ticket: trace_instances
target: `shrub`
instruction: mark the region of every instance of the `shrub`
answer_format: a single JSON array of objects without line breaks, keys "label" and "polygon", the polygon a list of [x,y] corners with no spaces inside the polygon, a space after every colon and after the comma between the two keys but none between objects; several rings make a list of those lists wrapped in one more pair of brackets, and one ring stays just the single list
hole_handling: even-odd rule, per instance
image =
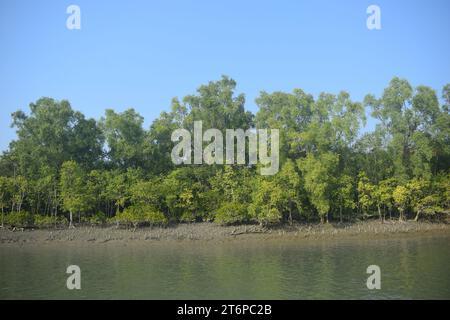
[{"label": "shrub", "polygon": [[48,228],[58,226],[66,226],[68,222],[66,218],[62,216],[56,216],[38,215],[34,215],[34,226],[38,227],[39,228]]},{"label": "shrub", "polygon": [[114,220],[120,225],[124,225],[128,226],[139,223],[138,222],[138,220],[134,212],[129,208],[128,208],[123,211],[118,213],[117,213]]},{"label": "shrub", "polygon": [[108,225],[113,225],[118,224],[119,221],[118,221],[116,216],[112,217],[107,217],[105,223]]},{"label": "shrub", "polygon": [[162,212],[159,211],[150,206],[130,206],[116,216],[116,222],[128,226],[132,225],[135,228],[142,224],[156,225],[167,224],[167,219]]},{"label": "shrub", "polygon": [[186,211],[186,212],[183,213],[180,218],[180,222],[189,222],[187,223],[195,222],[197,220],[197,216],[194,213]]},{"label": "shrub", "polygon": [[167,219],[162,212],[155,210],[151,209],[153,210],[146,211],[145,214],[144,218],[146,223],[148,223],[151,225],[162,225],[167,224],[168,220]]},{"label": "shrub", "polygon": [[277,208],[270,208],[263,211],[261,212],[257,219],[260,224],[266,226],[271,224],[275,224],[280,222],[282,218],[282,214],[280,212]]},{"label": "shrub", "polygon": [[223,225],[227,225],[234,224],[247,221],[248,219],[247,209],[245,205],[238,203],[234,202],[230,202],[222,205],[217,211],[214,221],[219,224]]},{"label": "shrub", "polygon": [[107,219],[106,215],[102,212],[99,212],[89,217],[88,222],[92,225],[96,226],[100,225],[104,225],[106,223]]},{"label": "shrub", "polygon": [[5,216],[5,223],[10,226],[13,227],[28,227],[33,225],[33,215],[25,211],[21,211],[19,212],[14,212],[9,214]]}]

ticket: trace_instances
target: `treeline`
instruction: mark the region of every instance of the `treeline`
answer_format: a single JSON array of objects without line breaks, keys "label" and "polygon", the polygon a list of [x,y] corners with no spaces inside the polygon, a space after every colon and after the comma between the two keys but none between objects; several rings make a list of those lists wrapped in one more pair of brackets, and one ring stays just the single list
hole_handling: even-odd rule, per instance
[{"label": "treeline", "polygon": [[[120,114],[108,109],[101,120],[86,119],[84,115],[72,109],[69,102],[43,98],[30,105],[30,113],[18,111],[12,114],[12,125],[17,129],[17,138],[0,158],[0,203],[2,214],[2,226],[59,226],[76,223],[142,225],[158,225],[176,222],[213,221],[222,224],[256,222],[265,225],[283,222],[353,221],[371,218],[392,219],[448,218],[450,205],[450,84],[444,87],[441,100],[433,89],[425,86],[412,87],[406,80],[394,78],[379,98],[367,94],[363,103],[352,101],[348,93],[342,91],[337,95],[322,93],[316,98],[297,88],[291,93],[278,92],[270,93],[262,92],[256,100],[259,110],[255,115],[245,109],[245,96],[235,94],[236,83],[227,76],[200,87],[196,94],[173,100],[170,112],[163,112],[145,131],[142,117],[132,108]],[[171,134],[177,127],[192,130],[194,121],[203,120],[203,129],[275,128],[280,130],[280,171],[274,176],[260,176],[255,166],[229,165],[195,165],[175,166],[171,160],[172,143]],[[364,126],[366,109],[380,121],[373,132],[361,134],[360,129]]]}]

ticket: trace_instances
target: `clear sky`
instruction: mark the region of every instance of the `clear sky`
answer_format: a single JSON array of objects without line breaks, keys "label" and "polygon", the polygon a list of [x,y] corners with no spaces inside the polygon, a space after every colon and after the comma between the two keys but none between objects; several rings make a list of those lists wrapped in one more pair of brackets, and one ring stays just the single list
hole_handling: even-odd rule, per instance
[{"label": "clear sky", "polygon": [[[407,79],[415,86],[423,84],[433,87],[441,95],[441,88],[450,81],[450,0],[340,0],[245,1],[241,0],[152,1],[48,0],[0,0],[0,150],[5,150],[15,135],[10,127],[10,113],[20,108],[27,112],[29,103],[43,96],[69,100],[73,108],[98,119],[107,107],[120,111],[133,106],[146,120],[146,129],[162,110],[169,110],[171,98],[193,93],[199,85],[219,79],[222,74],[228,75],[238,82],[238,91],[247,94],[247,109],[256,112],[254,100],[262,89],[269,92],[278,90],[289,91],[297,87],[316,95],[322,91],[336,93],[343,89],[351,93],[353,99],[362,99],[366,93],[380,94],[391,78],[396,75]],[[381,8],[381,30],[368,30],[366,26],[367,6],[375,4]],[[81,30],[66,29],[67,8],[72,3],[81,8]],[[368,130],[373,126],[373,121],[369,121]]]}]

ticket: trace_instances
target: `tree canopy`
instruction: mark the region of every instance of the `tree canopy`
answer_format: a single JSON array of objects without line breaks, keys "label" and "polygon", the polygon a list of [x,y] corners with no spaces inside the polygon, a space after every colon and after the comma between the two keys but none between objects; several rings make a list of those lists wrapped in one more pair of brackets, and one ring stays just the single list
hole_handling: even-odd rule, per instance
[{"label": "tree canopy", "polygon": [[[136,226],[181,222],[214,221],[221,224],[252,223],[267,225],[285,222],[304,221],[308,222],[353,221],[374,217],[380,219],[434,219],[448,217],[450,204],[450,83],[443,88],[441,97],[431,88],[423,85],[414,87],[405,79],[393,78],[379,98],[369,93],[362,102],[353,101],[345,90],[337,94],[322,93],[316,98],[300,89],[294,89],[291,93],[279,92],[268,93],[263,91],[255,101],[259,109],[255,115],[245,109],[245,94],[236,93],[236,81],[226,76],[199,87],[197,92],[181,99],[173,98],[170,110],[163,112],[147,129],[143,127],[144,118],[132,108],[120,113],[108,109],[100,120],[88,119],[80,112],[73,110],[69,102],[43,98],[29,105],[29,111],[17,111],[12,114],[12,126],[17,130],[17,137],[0,157],[0,204],[3,224],[58,223],[115,223]],[[177,128],[193,129],[194,121],[203,121],[203,129],[280,129],[280,170],[275,176],[259,176],[258,165],[174,165],[171,160],[172,143],[171,134]],[[374,132],[360,132],[366,121],[366,109],[378,121]]]}]

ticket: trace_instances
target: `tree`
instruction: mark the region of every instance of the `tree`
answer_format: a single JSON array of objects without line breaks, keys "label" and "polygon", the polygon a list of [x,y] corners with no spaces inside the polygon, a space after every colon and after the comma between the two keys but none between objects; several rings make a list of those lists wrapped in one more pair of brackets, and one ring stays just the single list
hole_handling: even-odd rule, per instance
[{"label": "tree", "polygon": [[[147,131],[143,128],[144,118],[132,108],[119,113],[108,109],[100,121],[89,119],[72,108],[68,101],[43,98],[31,103],[29,112],[17,111],[12,114],[13,126],[17,131],[17,137],[0,156],[0,204],[3,221],[10,223],[56,221],[59,212],[70,215],[72,228],[74,214],[89,216],[90,221],[97,219],[137,225],[151,225],[156,223],[210,221],[225,224],[257,222],[266,225],[281,222],[307,221],[352,220],[377,216],[383,222],[388,211],[391,218],[399,212],[399,221],[413,215],[415,220],[447,218],[450,211],[450,84],[443,87],[441,104],[434,90],[426,86],[413,87],[406,79],[393,78],[380,96],[367,95],[362,103],[352,100],[345,90],[335,94],[323,92],[316,97],[300,89],[289,92],[262,92],[256,100],[259,111],[254,115],[245,109],[245,95],[236,91],[236,81],[224,76],[218,80],[200,86],[194,94],[172,99],[171,110],[161,113]],[[229,165],[177,166],[171,162],[172,132],[179,128],[191,130],[195,121],[203,121],[203,129],[242,129],[252,133],[256,129],[280,129],[280,170],[275,176],[261,177],[257,174],[258,165]],[[379,121],[374,131],[358,134],[365,121],[364,106],[368,106]]]},{"label": "tree", "polygon": [[80,214],[82,212],[90,209],[91,201],[91,195],[87,193],[86,182],[86,174],[78,164],[74,161],[68,161],[63,164],[61,170],[61,182],[60,180],[61,195],[64,209],[68,211],[70,215],[70,227],[73,227],[73,214],[76,213]]},{"label": "tree", "polygon": [[282,197],[282,210],[288,212],[288,221],[292,226],[293,220],[293,212],[296,208],[298,211],[301,206],[300,190],[300,186],[301,182],[299,173],[297,168],[295,164],[292,160],[288,159],[285,163],[280,172],[275,177],[275,183],[283,190]]},{"label": "tree", "polygon": [[5,208],[7,207],[12,191],[12,182],[10,178],[4,176],[0,176],[0,204],[2,216],[1,222],[1,226],[3,229],[4,225],[4,220]]},{"label": "tree", "polygon": [[337,200],[339,204],[339,217],[341,224],[343,221],[343,217],[342,212],[347,209],[351,210],[355,208],[356,204],[354,200],[354,190],[353,179],[350,175],[343,174],[339,178],[336,184],[335,192],[335,196],[334,196]]},{"label": "tree", "polygon": [[401,181],[406,181],[413,177],[419,177],[430,178],[432,166],[436,153],[433,147],[436,143],[434,137],[438,136],[438,119],[442,119],[442,112],[435,91],[428,87],[424,86],[419,86],[414,90],[407,81],[396,77],[391,80],[389,85],[384,91],[382,97],[378,99],[371,95],[366,96],[365,101],[366,105],[372,107],[373,115],[381,121],[383,129],[389,134],[389,150],[393,157],[393,161],[396,177]]},{"label": "tree", "polygon": [[135,169],[129,168],[124,172],[117,169],[106,172],[106,178],[107,184],[105,190],[104,196],[112,205],[110,209],[115,208],[115,214],[121,213],[121,209],[125,209],[125,208],[131,197],[131,187],[140,181],[143,174],[140,169]]},{"label": "tree", "polygon": [[439,205],[439,199],[438,195],[434,194],[432,189],[431,182],[426,180],[420,179],[414,179],[408,182],[407,186],[409,193],[410,200],[410,204],[412,208],[416,213],[414,221],[418,221],[421,214],[425,213],[429,215],[433,215],[437,212],[441,212],[442,210]]},{"label": "tree", "polygon": [[210,177],[211,191],[207,194],[209,201],[217,200],[217,204],[216,208],[210,208],[215,212],[214,221],[221,224],[232,224],[246,222],[249,220],[247,205],[245,205],[251,201],[251,195],[249,191],[252,187],[252,182],[254,182],[254,170],[231,165],[227,165],[221,170],[217,171],[216,175],[211,178]]},{"label": "tree", "polygon": [[261,226],[265,226],[280,222],[282,218],[282,214],[281,210],[283,199],[283,191],[279,185],[274,180],[269,177],[258,177],[252,195],[252,201],[248,208],[250,216],[254,219],[259,222]]},{"label": "tree", "polygon": [[425,214],[429,216],[435,215],[437,213],[443,212],[444,210],[441,206],[439,196],[435,194],[431,194],[424,197],[414,204],[414,208],[416,212],[416,215],[414,219],[417,222],[421,214]]},{"label": "tree", "polygon": [[405,213],[406,209],[409,204],[409,198],[410,196],[409,191],[407,187],[402,185],[398,185],[394,190],[393,193],[393,197],[395,204],[396,205],[398,209],[400,214],[399,217],[399,221],[404,221],[405,219]]},{"label": "tree", "polygon": [[209,167],[181,167],[174,170],[166,176],[163,182],[163,193],[170,217],[173,220],[185,222],[193,222],[202,220],[207,218],[210,199],[206,198],[210,189],[209,180],[212,174]]},{"label": "tree", "polygon": [[332,203],[332,190],[335,183],[335,173],[338,162],[338,155],[331,153],[326,153],[316,156],[310,153],[307,157],[298,161],[298,165],[303,174],[304,180],[305,190],[309,193],[311,202],[314,206],[318,213],[321,223],[324,223],[325,217],[328,223],[328,216]]},{"label": "tree", "polygon": [[376,203],[375,198],[375,187],[369,180],[367,176],[364,172],[360,172],[358,176],[358,188],[357,186],[358,194],[358,199],[359,205],[364,214],[368,215],[373,205]]},{"label": "tree", "polygon": [[30,192],[34,195],[30,197],[29,204],[32,209],[30,210],[36,214],[51,215],[56,217],[58,209],[59,203],[59,197],[58,192],[59,192],[57,172],[52,168],[48,166],[41,166],[39,170],[39,175],[37,179],[34,179],[29,182],[30,186]]},{"label": "tree", "polygon": [[67,100],[57,101],[50,98],[41,98],[35,103],[30,104],[31,114],[27,115],[22,111],[13,112],[13,125],[17,130],[18,139],[10,144],[11,160],[15,163],[21,174],[29,178],[34,178],[39,175],[39,169],[44,166],[59,170],[65,161],[73,160],[87,167],[96,166],[102,157],[103,136],[94,119],[87,119],[79,112],[74,111]]},{"label": "tree", "polygon": [[173,111],[178,114],[178,119],[182,119],[183,127],[188,129],[193,128],[193,121],[203,121],[203,129],[208,129],[213,128],[221,130],[238,128],[246,130],[252,126],[253,115],[244,109],[245,101],[245,96],[242,94],[235,96],[234,92],[236,87],[236,82],[232,79],[223,75],[220,81],[212,81],[205,85],[200,86],[197,91],[197,95],[189,95],[183,98],[182,104],[175,100],[173,102]]},{"label": "tree", "polygon": [[12,194],[12,205],[11,207],[13,212],[15,208],[17,213],[18,213],[22,211],[22,206],[25,199],[26,194],[28,190],[29,186],[28,182],[26,178],[22,176],[16,176],[13,178],[13,182],[12,187],[13,185]]},{"label": "tree", "polygon": [[163,184],[162,178],[157,177],[147,181],[141,180],[137,182],[132,184],[130,188],[130,199],[132,204],[138,207],[141,206],[143,207],[154,208],[154,209],[162,212],[168,210],[164,202],[164,193],[162,182]]},{"label": "tree", "polygon": [[291,93],[275,92],[271,94],[263,91],[256,100],[259,110],[255,117],[255,121],[258,128],[275,128],[284,129],[280,131],[280,149],[281,162],[283,163],[286,158],[294,159],[305,154],[301,143],[302,139],[301,132],[305,131],[312,119],[314,107],[314,99],[312,95],[306,93],[300,89],[296,89]]},{"label": "tree", "polygon": [[385,212],[386,208],[388,209],[390,218],[392,218],[392,210],[394,206],[393,192],[396,186],[396,180],[392,178],[381,181],[376,187],[375,192],[375,198],[377,202],[377,207],[381,216],[380,206],[384,207],[383,208],[383,221],[385,218]]},{"label": "tree", "polygon": [[394,161],[392,153],[388,151],[389,139],[385,129],[381,125],[377,125],[375,131],[363,134],[355,143],[352,149],[352,158],[355,170],[353,174],[355,177],[358,172],[364,172],[374,181],[379,181],[394,176],[394,166],[393,161]]},{"label": "tree", "polygon": [[181,128],[183,119],[180,115],[177,121],[176,107],[173,107],[173,111],[169,113],[167,112],[162,112],[158,119],[154,120],[146,137],[144,149],[145,160],[146,162],[144,167],[149,172],[155,175],[160,174],[166,174],[174,168],[174,166],[171,160],[171,151],[173,147],[173,143],[171,139],[172,132],[178,128]]},{"label": "tree", "polygon": [[433,184],[434,184],[434,189],[439,198],[439,203],[441,208],[449,214],[450,214],[450,173],[442,173],[436,176],[435,176]]},{"label": "tree", "polygon": [[109,149],[107,154],[109,160],[114,167],[124,170],[131,168],[136,168],[144,166],[144,154],[145,146],[144,145],[146,134],[142,127],[144,119],[133,109],[129,109],[121,113],[117,113],[110,109],[106,109],[105,116],[101,121],[101,127],[104,133]]}]

